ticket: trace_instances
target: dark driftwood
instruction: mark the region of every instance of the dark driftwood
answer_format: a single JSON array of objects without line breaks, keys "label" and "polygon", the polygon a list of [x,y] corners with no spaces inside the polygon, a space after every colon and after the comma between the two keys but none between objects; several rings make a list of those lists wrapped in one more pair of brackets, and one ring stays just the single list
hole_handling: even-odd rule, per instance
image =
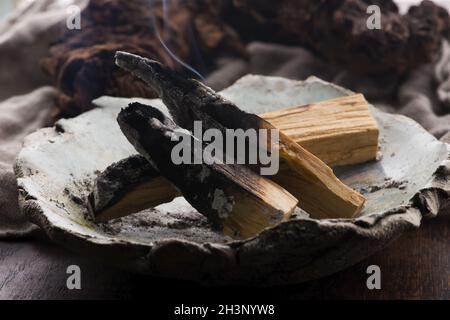
[{"label": "dark driftwood", "polygon": [[[242,111],[238,107],[198,81],[185,78],[169,68],[157,62],[124,52],[117,52],[116,57],[116,62],[118,66],[131,72],[151,86],[159,95],[168,108],[176,122],[185,128],[192,129],[194,121],[201,121],[205,129],[215,128],[224,132],[226,128],[237,129],[262,129],[277,130],[270,123],[256,115]],[[262,145],[268,145],[272,151],[277,148],[280,155],[280,171],[271,178],[300,200],[300,207],[316,218],[327,218],[352,217],[358,214],[362,208],[365,200],[363,196],[346,186],[335,177],[331,169],[319,159],[296,143],[284,134],[279,131],[279,143],[271,144],[268,140]]]},{"label": "dark driftwood", "polygon": [[[50,77],[54,85],[61,93],[57,102],[61,116],[74,116],[92,108],[91,101],[99,96],[106,95],[126,97],[155,97],[154,91],[116,67],[113,62],[114,53],[118,50],[125,50],[152,57],[181,70],[183,66],[174,60],[158,38],[158,32],[164,43],[180,60],[194,66],[204,74],[217,56],[225,52],[243,56],[244,46],[231,28],[218,19],[215,6],[204,6],[195,0],[188,7],[185,0],[169,0],[165,11],[162,5],[162,0],[91,0],[81,14],[82,31],[67,30],[65,23],[62,24],[62,35],[50,48],[49,56],[42,60],[43,69]],[[170,21],[164,21],[166,14]]]},{"label": "dark driftwood", "polygon": [[170,182],[163,178],[155,168],[143,157],[139,155],[133,155],[109,166],[106,170],[99,174],[95,182],[94,187],[88,198],[89,211],[95,221],[104,221],[129,215],[154,206],[173,200],[179,193]]},{"label": "dark driftwood", "polygon": [[[406,15],[399,14],[397,6],[393,0],[279,0],[275,1],[235,0],[224,8],[223,19],[235,28],[245,40],[260,40],[306,46],[332,62],[361,73],[381,74],[390,72],[402,73],[434,59],[439,51],[442,39],[447,37],[450,29],[450,18],[446,10],[430,1],[423,1],[420,5],[411,7]],[[367,8],[371,5],[377,5],[381,10],[381,30],[367,28],[368,15]]]},{"label": "dark driftwood", "polygon": [[[295,45],[307,46],[329,60],[362,73],[406,72],[433,59],[439,50],[441,39],[448,34],[450,22],[447,11],[427,0],[413,9],[406,15],[401,17],[393,0],[257,0],[169,0],[166,13],[162,8],[160,0],[151,1],[145,0],[91,0],[82,13],[82,32],[67,30],[64,23],[64,34],[51,46],[49,54],[42,62],[43,67],[53,83],[61,92],[58,102],[61,116],[74,116],[92,107],[91,101],[102,95],[129,97],[155,97],[153,91],[114,66],[112,59],[116,50],[124,50],[154,58],[181,70],[182,66],[171,57],[161,44],[155,32],[155,24],[165,43],[178,57],[204,74],[213,69],[218,57],[228,55],[246,58],[244,43],[259,40]],[[380,5],[382,15],[382,30],[370,30],[366,28],[367,7],[372,4]]]},{"label": "dark driftwood", "polygon": [[[197,156],[204,157],[202,144],[197,144],[190,132],[179,127],[171,120],[155,108],[137,103],[133,103],[119,113],[118,120],[121,130],[139,153],[143,155],[162,175],[173,183],[191,205],[207,217],[215,228],[223,229],[224,233],[235,238],[246,238],[256,235],[264,229],[288,219],[296,207],[298,201],[284,189],[267,179],[261,177],[245,166],[230,164],[220,164],[217,159],[198,159]],[[182,134],[184,139],[189,139],[192,163],[175,164],[172,158],[172,152]]]}]

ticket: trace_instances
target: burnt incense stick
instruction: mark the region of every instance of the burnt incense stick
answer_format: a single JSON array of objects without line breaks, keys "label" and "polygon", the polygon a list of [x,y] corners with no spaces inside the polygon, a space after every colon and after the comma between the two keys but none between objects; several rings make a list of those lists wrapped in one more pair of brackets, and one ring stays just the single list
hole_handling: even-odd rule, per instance
[{"label": "burnt incense stick", "polygon": [[97,177],[92,191],[88,198],[88,206],[90,214],[96,221],[101,222],[129,215],[170,201],[180,194],[177,189],[152,166],[145,157],[138,155],[134,155],[112,164]]},{"label": "burnt incense stick", "polygon": [[188,139],[194,147],[190,149],[193,157],[204,156],[202,144],[195,144],[195,139],[188,130],[181,128],[155,108],[137,103],[133,103],[119,113],[118,122],[122,131],[133,146],[159,173],[174,185],[191,205],[208,218],[214,227],[223,230],[225,234],[235,238],[247,238],[255,235],[266,228],[288,219],[296,207],[298,200],[287,191],[272,181],[258,175],[245,166],[241,165],[219,163],[218,159],[210,159],[200,162],[175,164],[172,157],[172,150],[179,142],[177,137],[184,136],[184,140]]}]

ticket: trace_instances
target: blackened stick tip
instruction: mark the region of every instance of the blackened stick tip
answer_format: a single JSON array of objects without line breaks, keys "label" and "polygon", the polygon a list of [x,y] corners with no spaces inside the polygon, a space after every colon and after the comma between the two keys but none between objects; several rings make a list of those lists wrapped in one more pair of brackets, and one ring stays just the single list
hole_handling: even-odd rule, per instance
[{"label": "blackened stick tip", "polygon": [[122,68],[130,71],[136,68],[136,67],[139,62],[139,57],[135,55],[125,52],[121,51],[117,51],[115,55],[115,61],[116,65]]},{"label": "blackened stick tip", "polygon": [[142,71],[146,71],[151,73],[155,73],[162,68],[162,64],[158,61],[142,57],[141,56],[122,51],[117,51],[115,55],[115,61],[116,65],[126,70],[131,72]]}]

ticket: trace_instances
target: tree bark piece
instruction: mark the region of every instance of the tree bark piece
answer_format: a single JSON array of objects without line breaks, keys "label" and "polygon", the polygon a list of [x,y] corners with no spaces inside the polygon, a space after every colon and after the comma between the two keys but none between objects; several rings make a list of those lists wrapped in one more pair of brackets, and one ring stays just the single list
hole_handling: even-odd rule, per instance
[{"label": "tree bark piece", "polygon": [[154,206],[173,200],[179,193],[176,189],[170,182],[160,175],[158,171],[143,157],[139,155],[134,155],[111,165],[97,177],[94,187],[88,198],[88,207],[91,215],[95,221],[100,222],[129,215]]},{"label": "tree bark piece", "polygon": [[[133,103],[119,113],[118,121],[122,131],[138,152],[142,155],[166,178],[172,182],[190,204],[209,219],[214,227],[223,229],[224,233],[234,238],[247,238],[257,234],[266,228],[288,219],[296,207],[298,200],[287,191],[270,180],[258,175],[245,166],[239,165],[220,164],[212,158],[198,163],[194,159],[199,156],[204,157],[202,144],[198,145],[190,132],[181,128],[155,108],[137,103]],[[193,164],[174,164],[172,157],[172,150],[178,143],[177,139],[183,135],[190,139]]]},{"label": "tree bark piece", "polygon": [[[174,71],[157,62],[124,52],[116,52],[116,64],[120,67],[131,72],[148,84],[155,90],[166,105],[177,123],[184,128],[191,129],[195,120],[201,121],[205,129],[215,128],[224,131],[228,128],[233,129],[260,129],[277,130],[274,126],[256,115],[244,112],[236,106],[196,80],[186,79]],[[361,210],[365,201],[364,197],[338,180],[329,167],[318,158],[296,143],[283,133],[279,131],[279,141],[274,145],[270,142],[271,150],[278,149],[280,157],[280,171],[272,179],[301,200],[300,207],[305,210],[314,218],[330,218],[355,217]]]},{"label": "tree bark piece", "polygon": [[357,94],[323,101],[308,105],[278,110],[259,115],[282,131],[293,140],[329,165],[347,165],[367,162],[376,158],[378,151],[378,143],[379,131],[378,126],[369,109],[368,104],[363,95]]}]

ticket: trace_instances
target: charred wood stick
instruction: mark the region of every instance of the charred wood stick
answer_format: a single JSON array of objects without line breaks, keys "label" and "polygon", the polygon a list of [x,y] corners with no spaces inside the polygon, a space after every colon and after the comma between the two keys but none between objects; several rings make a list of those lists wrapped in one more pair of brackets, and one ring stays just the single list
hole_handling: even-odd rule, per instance
[{"label": "charred wood stick", "polygon": [[[117,119],[122,131],[136,150],[148,160],[151,165],[155,168],[177,188],[189,203],[201,213],[206,216],[215,228],[222,229],[225,234],[235,238],[247,238],[255,235],[264,229],[288,219],[296,207],[298,200],[287,191],[270,180],[259,176],[244,165],[224,164],[217,159],[212,158],[205,161],[195,161],[196,156],[204,156],[202,144],[198,144],[189,131],[181,128],[155,108],[137,103],[134,103],[121,111]],[[179,143],[178,141],[182,135],[191,145],[192,164],[186,163],[175,164],[172,157],[172,150]]]},{"label": "charred wood stick", "polygon": [[135,213],[147,208],[155,207],[160,204],[168,202],[181,194],[178,191],[168,180],[161,176],[157,170],[142,156],[138,155],[134,155],[111,165],[97,177],[93,189],[88,198],[88,208],[90,213],[94,220],[99,222],[106,221]]},{"label": "charred wood stick", "polygon": [[[227,128],[234,129],[277,130],[270,123],[256,115],[244,112],[236,106],[196,80],[187,79],[170,69],[155,61],[124,52],[116,52],[116,64],[122,68],[131,72],[148,84],[155,90],[166,105],[177,123],[184,128],[192,129],[194,121],[201,121],[205,129],[215,128],[224,132]],[[313,218],[332,218],[353,217],[359,213],[365,201],[363,196],[350,188],[337,179],[330,168],[318,158],[296,143],[282,132],[279,132],[279,139],[276,143],[270,141],[266,144],[271,152],[278,151],[280,156],[280,170],[272,179],[302,201],[300,207],[307,211]]]}]

